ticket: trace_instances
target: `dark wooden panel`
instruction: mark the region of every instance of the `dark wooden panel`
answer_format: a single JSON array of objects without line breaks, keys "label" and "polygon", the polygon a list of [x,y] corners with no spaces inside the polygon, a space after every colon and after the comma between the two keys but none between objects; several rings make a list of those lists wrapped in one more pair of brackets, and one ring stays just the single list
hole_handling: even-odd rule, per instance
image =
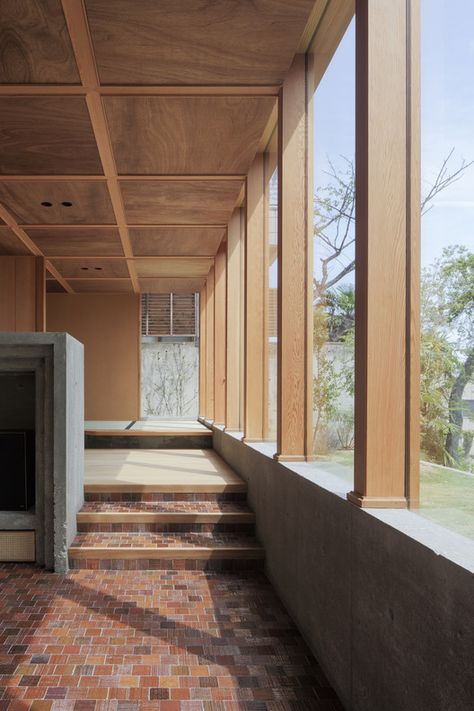
[{"label": "dark wooden panel", "polygon": [[66,293],[65,289],[62,287],[60,283],[53,279],[46,279],[46,292],[49,293]]},{"label": "dark wooden panel", "polygon": [[123,256],[123,251],[117,230],[113,228],[107,228],[95,229],[78,227],[65,230],[42,228],[28,229],[27,233],[46,256]]},{"label": "dark wooden panel", "polygon": [[238,198],[241,187],[241,181],[150,181],[146,182],[134,181],[123,181],[121,184],[127,218],[130,223],[137,224],[153,223],[158,224],[226,224]]},{"label": "dark wooden panel", "polygon": [[111,260],[99,259],[63,259],[53,259],[52,264],[64,278],[82,278],[86,279],[109,278],[128,278],[129,274],[126,261],[118,259]]},{"label": "dark wooden panel", "polygon": [[129,230],[134,254],[138,256],[180,256],[191,255],[200,256],[215,255],[224,234],[224,228],[205,228],[164,226],[149,228],[133,228]]},{"label": "dark wooden panel", "polygon": [[41,97],[0,97],[0,173],[13,175],[30,174],[102,174],[102,167],[84,97],[59,97],[43,96]]},{"label": "dark wooden panel", "polygon": [[86,0],[86,4],[101,82],[113,84],[267,84],[280,83],[290,64],[314,4],[314,0],[229,0],[222,2],[211,0],[142,0],[114,0],[112,13],[109,0]]},{"label": "dark wooden panel", "polygon": [[246,174],[253,158],[275,103],[275,97],[180,97],[138,97],[112,96],[104,99],[118,171],[123,175],[144,174],[230,174]]},{"label": "dark wooden panel", "polygon": [[132,283],[129,279],[111,280],[104,279],[102,280],[86,279],[84,280],[76,280],[72,282],[72,286],[77,293],[133,293]]},{"label": "dark wooden panel", "polygon": [[31,255],[31,252],[27,248],[15,235],[7,226],[0,226],[0,255]]},{"label": "dark wooden panel", "polygon": [[80,81],[61,5],[60,0],[2,0],[0,10],[0,83],[69,84],[76,84]]},{"label": "dark wooden panel", "polygon": [[143,279],[143,278],[139,280],[141,292],[146,293],[193,293],[198,292],[205,286],[205,278],[153,278]]},{"label": "dark wooden panel", "polygon": [[[4,182],[0,181],[0,200],[20,224],[115,224],[114,215],[106,183],[99,181],[36,181]],[[52,202],[52,207],[41,206],[43,201]],[[71,202],[73,206],[67,207],[62,206],[62,201]]]}]

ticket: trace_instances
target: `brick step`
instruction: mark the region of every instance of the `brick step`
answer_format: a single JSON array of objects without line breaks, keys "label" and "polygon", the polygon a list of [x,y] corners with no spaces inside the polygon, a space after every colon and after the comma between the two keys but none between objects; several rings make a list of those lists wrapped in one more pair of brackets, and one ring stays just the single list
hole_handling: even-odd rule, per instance
[{"label": "brick step", "polygon": [[219,504],[212,502],[192,502],[132,503],[105,503],[95,502],[85,504],[77,516],[78,532],[169,532],[238,533],[249,535],[254,532],[255,515],[245,505]]},{"label": "brick step", "polygon": [[69,560],[71,568],[114,569],[231,569],[254,568],[260,565],[264,557],[264,550],[253,537],[234,534],[215,534],[191,532],[153,533],[115,532],[111,533],[78,533],[69,551]]},{"label": "brick step", "polygon": [[226,503],[244,503],[247,497],[245,484],[239,485],[228,485],[216,491],[209,490],[209,486],[199,491],[182,491],[160,490],[156,487],[148,487],[124,486],[116,487],[86,484],[84,488],[86,502],[117,503],[141,503],[188,502],[206,502],[219,504]]}]

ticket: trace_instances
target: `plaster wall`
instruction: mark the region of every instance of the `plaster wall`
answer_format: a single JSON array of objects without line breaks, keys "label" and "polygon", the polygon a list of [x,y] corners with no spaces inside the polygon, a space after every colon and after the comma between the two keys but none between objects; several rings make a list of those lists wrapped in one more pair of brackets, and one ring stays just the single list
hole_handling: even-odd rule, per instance
[{"label": "plaster wall", "polygon": [[472,542],[408,511],[369,511],[360,509],[346,501],[344,485],[331,475],[317,474],[310,463],[290,468],[272,459],[270,454],[243,443],[236,436],[214,429],[214,448],[248,482],[249,502],[257,517],[257,534],[266,549],[266,572],[348,711],[471,711],[474,697],[474,554]]}]

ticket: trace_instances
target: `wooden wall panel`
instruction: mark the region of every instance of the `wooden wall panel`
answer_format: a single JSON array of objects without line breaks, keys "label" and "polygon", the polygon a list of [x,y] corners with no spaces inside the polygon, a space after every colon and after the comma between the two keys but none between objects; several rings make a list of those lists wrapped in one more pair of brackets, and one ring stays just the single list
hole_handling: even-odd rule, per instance
[{"label": "wooden wall panel", "polygon": [[138,420],[140,415],[140,321],[139,314],[140,296],[132,294],[47,294],[47,330],[53,332],[67,332],[84,344],[85,354],[85,419],[90,420]]},{"label": "wooden wall panel", "polygon": [[215,297],[214,306],[215,311],[214,316],[214,423],[224,425],[226,421],[226,360],[227,338],[226,315],[226,287],[227,277],[226,273],[227,261],[227,242],[222,242],[215,259],[215,280],[214,293]]},{"label": "wooden wall panel", "polygon": [[226,429],[239,431],[240,427],[240,388],[241,354],[241,286],[242,258],[241,209],[236,209],[233,214],[228,227],[227,250],[227,302],[226,319],[227,327],[226,402]]},{"label": "wooden wall panel", "polygon": [[247,179],[245,258],[245,293],[244,320],[245,324],[244,367],[244,438],[248,440],[263,440],[263,419],[264,390],[263,386],[264,374],[263,362],[264,346],[263,342],[264,332],[265,235],[264,228],[264,155],[260,153],[255,158],[249,171]]},{"label": "wooden wall panel", "polygon": [[0,258],[0,331],[32,332],[45,330],[44,311],[45,285],[45,272],[44,261],[43,257],[23,256],[5,256]]}]

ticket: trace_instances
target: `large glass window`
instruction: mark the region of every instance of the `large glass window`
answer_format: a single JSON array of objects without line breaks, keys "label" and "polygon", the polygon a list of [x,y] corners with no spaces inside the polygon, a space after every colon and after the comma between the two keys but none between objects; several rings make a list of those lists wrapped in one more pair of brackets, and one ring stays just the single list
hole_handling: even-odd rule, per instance
[{"label": "large glass window", "polygon": [[265,368],[264,399],[264,438],[276,442],[277,432],[277,371],[278,355],[277,351],[278,339],[277,325],[278,321],[278,216],[279,204],[278,199],[277,130],[275,129],[265,154],[265,193],[266,207],[265,212],[266,264],[265,307],[265,330],[264,345],[265,351],[264,358]]},{"label": "large glass window", "polygon": [[422,267],[421,340],[421,513],[465,535],[474,537],[474,164],[474,84],[472,80],[474,61],[474,4],[469,0],[422,0],[422,47],[421,51],[422,83],[421,123],[422,133],[421,257]]},{"label": "large glass window", "polygon": [[345,478],[350,486],[353,478],[354,413],[355,247],[355,55],[355,25],[352,21],[315,92],[313,104],[314,182],[314,223],[313,304],[314,337],[313,346],[313,450],[317,463]]}]

